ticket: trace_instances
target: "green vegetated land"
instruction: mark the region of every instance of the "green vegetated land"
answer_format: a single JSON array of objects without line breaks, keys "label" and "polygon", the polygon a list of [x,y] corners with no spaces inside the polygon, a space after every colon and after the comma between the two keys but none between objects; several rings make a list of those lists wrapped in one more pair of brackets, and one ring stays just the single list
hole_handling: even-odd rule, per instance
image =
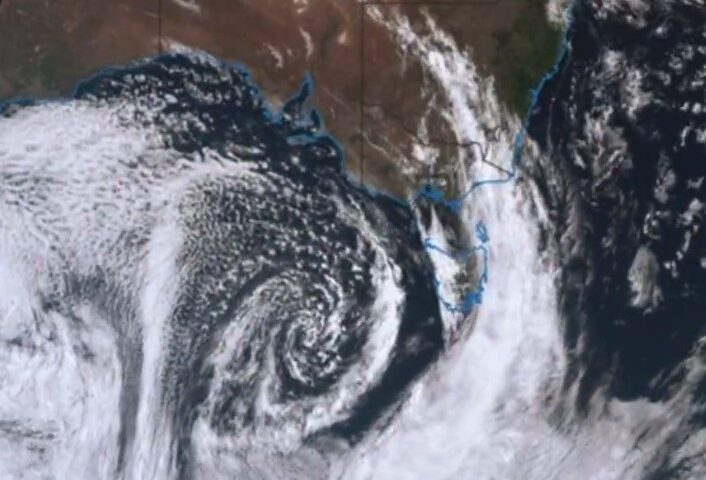
[{"label": "green vegetated land", "polygon": [[517,17],[510,29],[494,32],[496,48],[492,63],[490,67],[495,78],[497,91],[500,98],[510,109],[521,117],[526,115],[531,103],[531,90],[536,88],[541,79],[555,64],[559,52],[563,34],[559,27],[550,23],[546,13],[546,0],[514,0],[521,3]]}]

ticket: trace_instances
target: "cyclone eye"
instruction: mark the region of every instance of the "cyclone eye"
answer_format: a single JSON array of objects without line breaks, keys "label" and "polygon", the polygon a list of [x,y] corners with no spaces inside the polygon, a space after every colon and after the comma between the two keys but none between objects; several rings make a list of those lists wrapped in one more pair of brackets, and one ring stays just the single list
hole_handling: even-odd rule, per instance
[{"label": "cyclone eye", "polygon": [[[433,359],[443,346],[438,306],[434,300],[433,278],[418,263],[421,239],[413,236],[409,245],[397,246],[406,230],[393,231],[394,221],[407,227],[409,219],[383,215],[356,217],[367,208],[325,205],[325,197],[315,194],[293,200],[300,223],[292,222],[277,208],[259,199],[257,207],[242,204],[258,197],[241,192],[237,195],[226,193],[209,197],[212,210],[225,209],[241,212],[235,225],[241,233],[251,226],[250,233],[270,239],[268,245],[243,237],[235,247],[228,243],[208,244],[209,235],[194,235],[194,257],[203,262],[202,251],[213,252],[213,264],[207,271],[220,272],[224,279],[213,285],[196,281],[194,298],[203,298],[204,315],[189,306],[186,325],[193,319],[211,318],[216,324],[210,328],[200,323],[200,331],[208,330],[207,349],[185,348],[203,351],[198,367],[186,368],[208,383],[198,413],[220,436],[251,435],[266,439],[281,429],[295,433],[300,440],[333,433],[353,441],[403,395],[405,388]],[[261,191],[280,186],[269,184],[273,177],[263,184],[237,181],[211,190],[225,192],[231,189],[256,188]],[[209,215],[218,226],[205,221],[202,213],[194,227],[217,231],[231,215],[215,212]],[[390,237],[378,237],[378,229]],[[328,187],[342,188],[335,181]],[[219,233],[218,239],[230,237]]]},{"label": "cyclone eye", "polygon": [[286,318],[278,335],[277,344],[278,371],[282,382],[283,396],[294,398],[306,395],[317,395],[323,393],[339,380],[348,365],[354,362],[357,353],[366,339],[368,327],[361,315],[361,311],[342,311],[338,304],[342,299],[334,292],[326,292],[320,284],[304,290],[303,295],[304,304],[295,317]]},{"label": "cyclone eye", "polygon": [[155,218],[155,222],[175,223],[179,234],[178,259],[174,261],[178,277],[169,306],[159,303],[164,325],[151,331],[150,368],[159,387],[148,400],[154,428],[165,428],[164,442],[175,442],[184,470],[199,455],[221,455],[223,444],[240,454],[241,450],[278,451],[293,448],[316,436],[336,433],[350,440],[366,429],[396,402],[442,346],[438,301],[429,264],[410,208],[402,202],[353,186],[341,168],[341,151],[332,137],[320,130],[321,122],[305,108],[293,108],[284,116],[272,115],[247,76],[237,69],[208,58],[170,55],[129,68],[112,70],[83,83],[76,91],[77,100],[115,110],[116,122],[154,129],[157,144],[170,153],[168,163],[158,154],[146,153],[137,163],[150,174],[145,177],[168,189],[169,218]]}]

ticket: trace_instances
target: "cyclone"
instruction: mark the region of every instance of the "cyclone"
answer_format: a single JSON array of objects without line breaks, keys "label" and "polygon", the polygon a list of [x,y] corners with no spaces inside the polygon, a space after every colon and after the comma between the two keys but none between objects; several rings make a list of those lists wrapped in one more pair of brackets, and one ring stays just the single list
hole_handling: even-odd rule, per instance
[{"label": "cyclone", "polygon": [[355,443],[369,428],[393,414],[407,384],[425,369],[443,347],[442,327],[430,265],[409,208],[400,201],[356,187],[342,173],[340,148],[323,130],[319,116],[307,103],[311,82],[274,114],[244,70],[200,54],[163,56],[127,67],[109,69],[79,84],[71,98],[48,102],[5,103],[0,120],[0,206],[0,261],[3,323],[0,418],[0,440],[5,446],[0,471],[11,478],[28,471],[32,478],[232,478],[275,478],[278,468],[309,473],[326,464],[325,452]]},{"label": "cyclone", "polygon": [[[408,203],[355,184],[343,173],[343,153],[309,102],[312,80],[274,112],[243,69],[200,53],[171,54],[103,71],[81,83],[69,98],[49,101],[12,101],[0,107],[0,479],[436,480],[698,480],[706,477],[705,183],[706,41],[704,3],[696,0],[578,0],[548,3],[555,22],[566,22],[565,40],[554,68],[541,80],[525,121],[508,111],[473,56],[430,15],[420,15],[421,28],[398,10],[367,5],[368,20],[385,27],[403,54],[419,61],[440,99],[457,144],[474,146],[458,163],[460,197],[448,198],[432,185],[414,185]],[[426,119],[421,120],[412,141],[421,153],[428,150]]]}]

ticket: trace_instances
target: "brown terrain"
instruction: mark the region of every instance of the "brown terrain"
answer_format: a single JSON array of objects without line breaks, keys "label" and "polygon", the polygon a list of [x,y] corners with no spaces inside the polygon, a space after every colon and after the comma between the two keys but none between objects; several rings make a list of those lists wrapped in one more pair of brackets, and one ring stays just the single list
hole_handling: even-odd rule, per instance
[{"label": "brown terrain", "polygon": [[439,113],[444,102],[440,103],[434,90],[428,88],[423,69],[401,53],[390,33],[370,16],[372,7],[391,15],[396,12],[407,15],[413,25],[422,24],[423,14],[428,14],[469,53],[485,75],[494,75],[499,96],[509,110],[523,116],[528,105],[528,91],[553,61],[559,34],[547,25],[543,0],[395,1],[387,5],[365,6],[353,0],[131,0],[104,1],[90,0],[0,0],[0,98],[62,95],[68,93],[78,80],[107,65],[125,63],[164,51],[197,48],[224,59],[244,63],[275,106],[296,91],[308,70],[316,82],[313,101],[322,113],[329,131],[344,145],[347,169],[364,183],[400,195],[405,195],[430,172],[408,167],[418,122],[425,115],[431,126],[430,137],[434,143],[453,145],[454,140]]}]

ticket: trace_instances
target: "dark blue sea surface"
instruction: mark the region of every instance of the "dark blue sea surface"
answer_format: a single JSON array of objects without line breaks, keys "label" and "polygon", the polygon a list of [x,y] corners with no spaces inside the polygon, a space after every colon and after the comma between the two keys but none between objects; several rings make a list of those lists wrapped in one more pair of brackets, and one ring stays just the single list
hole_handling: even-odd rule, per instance
[{"label": "dark blue sea surface", "polygon": [[[308,103],[311,80],[277,112],[273,112],[244,69],[203,55],[169,54],[128,66],[109,68],[80,83],[68,101],[85,102],[94,107],[116,107],[124,123],[158,129],[164,144],[158,148],[176,152],[189,162],[213,162],[213,152],[222,161],[245,165],[258,176],[258,181],[206,182],[199,190],[200,217],[183,213],[187,239],[183,255],[186,277],[167,332],[168,363],[162,379],[164,408],[171,412],[178,440],[177,455],[182,473],[190,470],[190,432],[207,399],[217,389],[211,424],[221,434],[236,434],[255,422],[258,387],[270,347],[275,350],[277,403],[310,405],[308,400],[331,393],[361,359],[362,351],[378,324],[400,318],[396,338],[384,371],[360,392],[354,406],[338,415],[339,420],[311,436],[334,435],[353,442],[399,399],[408,384],[436,358],[443,346],[439,306],[432,269],[410,208],[403,202],[353,185],[343,170],[341,148],[323,129],[320,116]],[[234,321],[253,323],[227,368],[234,372],[228,384],[212,385],[214,370],[207,361],[227,326]],[[405,296],[398,309],[381,313],[375,307],[388,292],[378,289],[376,271],[391,268],[398,272],[394,282]],[[9,117],[34,101],[5,103],[1,113]],[[129,431],[121,436],[125,451],[130,445]],[[124,419],[123,428],[131,424],[135,419]],[[139,398],[138,391],[122,399]],[[326,324],[335,316],[336,326]],[[349,218],[354,210],[359,218]]]},{"label": "dark blue sea surface", "polygon": [[[706,64],[706,8],[696,2],[606,2],[595,0],[579,0],[573,5],[568,50],[553,77],[543,86],[529,123],[529,132],[547,154],[547,160],[530,168],[549,205],[556,230],[550,233],[562,247],[562,305],[566,316],[565,339],[572,366],[566,384],[580,383],[579,407],[585,409],[598,389],[620,399],[667,400],[683,386],[690,359],[704,356],[699,340],[706,332],[706,140],[704,136],[706,91],[704,68]],[[706,379],[693,389],[694,412],[690,420],[695,430],[706,426]],[[653,478],[690,478],[688,465],[672,465],[667,454],[656,461]]]}]

